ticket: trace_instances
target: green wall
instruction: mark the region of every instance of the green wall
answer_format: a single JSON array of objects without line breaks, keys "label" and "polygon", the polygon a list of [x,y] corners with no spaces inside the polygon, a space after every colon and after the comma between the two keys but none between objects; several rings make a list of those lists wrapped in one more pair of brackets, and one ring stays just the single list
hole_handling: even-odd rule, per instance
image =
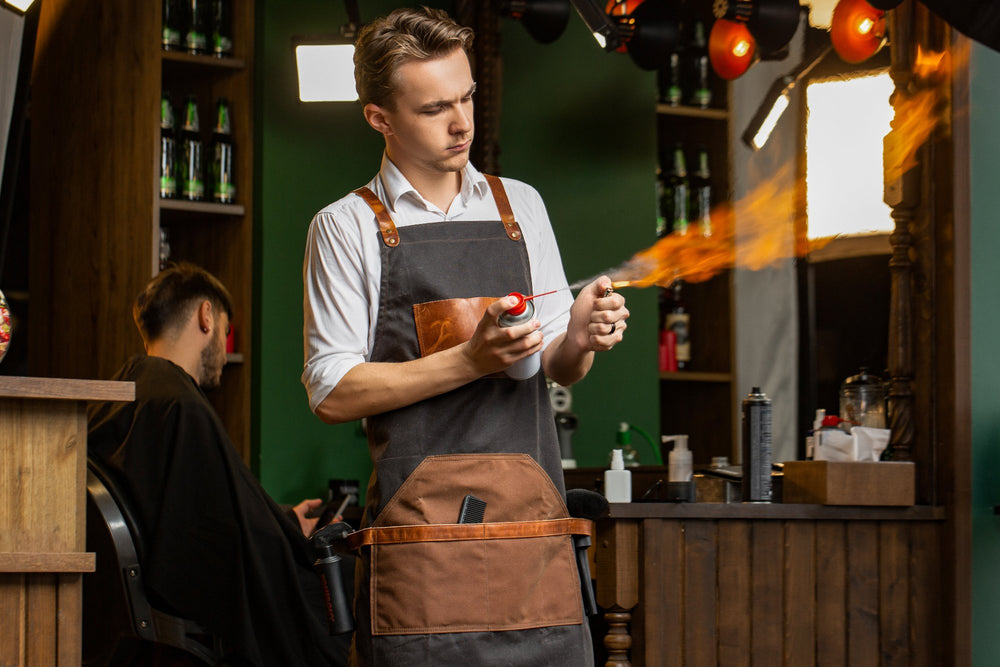
[{"label": "green wall", "polygon": [[[365,123],[356,104],[302,104],[297,101],[291,36],[335,32],[347,18],[341,3],[313,0],[289,3],[272,0],[257,2],[256,152],[256,331],[254,403],[257,470],[265,487],[281,503],[324,494],[328,478],[356,478],[364,484],[371,470],[366,446],[356,424],[325,426],[310,411],[299,378],[302,366],[302,258],[307,227],[313,214],[348,191],[367,182],[378,168],[383,142]],[[565,34],[553,45],[534,43],[520,25],[505,19],[503,27],[504,86],[501,122],[502,174],[532,183],[544,197],[559,240],[569,280],[577,280],[616,265],[653,241],[655,148],[654,77],[633,65],[626,55],[602,53],[575,13]],[[632,312],[626,343],[599,357],[589,377],[573,388],[574,409],[581,422],[574,441],[580,465],[604,465],[619,421],[628,421],[655,435],[658,430],[655,295],[651,290],[625,292]],[[374,1],[361,3],[363,22],[405,2]],[[425,3],[449,9],[450,2]]]},{"label": "green wall", "polygon": [[971,53],[970,72],[971,194],[971,260],[972,476],[972,509],[973,551],[972,576],[973,664],[985,667],[995,665],[1000,654],[1000,638],[995,623],[1000,614],[1000,517],[993,514],[993,507],[1000,504],[1000,400],[1000,357],[997,353],[997,333],[1000,329],[1000,271],[996,260],[1000,242],[1000,227],[997,223],[997,213],[1000,209],[1000,192],[997,188],[997,157],[1000,153],[1000,131],[995,123],[1000,114],[1000,89],[995,75],[1000,69],[1000,54],[980,45],[974,45]]}]

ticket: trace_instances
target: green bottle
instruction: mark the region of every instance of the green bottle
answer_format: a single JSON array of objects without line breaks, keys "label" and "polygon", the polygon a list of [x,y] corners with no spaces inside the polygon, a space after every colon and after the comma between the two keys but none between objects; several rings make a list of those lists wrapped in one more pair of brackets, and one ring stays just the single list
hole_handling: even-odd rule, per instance
[{"label": "green bottle", "polygon": [[161,96],[160,149],[160,198],[177,198],[177,167],[176,160],[177,148],[175,134],[174,109],[168,93],[163,92]]},{"label": "green bottle", "polygon": [[230,107],[227,98],[220,98],[216,105],[216,121],[213,129],[212,144],[211,187],[214,201],[218,203],[234,203],[236,190],[235,186],[233,162],[233,146],[231,133]]},{"label": "green bottle", "polygon": [[181,131],[181,139],[183,158],[181,169],[182,198],[195,201],[203,200],[205,195],[203,161],[203,146],[200,134],[200,128],[197,101],[193,95],[189,95],[186,100],[185,107],[184,121]]},{"label": "green bottle", "polygon": [[680,144],[676,144],[673,153],[673,157],[664,190],[665,204],[664,213],[667,228],[673,233],[684,235],[688,232],[690,197],[690,185],[683,148]]}]

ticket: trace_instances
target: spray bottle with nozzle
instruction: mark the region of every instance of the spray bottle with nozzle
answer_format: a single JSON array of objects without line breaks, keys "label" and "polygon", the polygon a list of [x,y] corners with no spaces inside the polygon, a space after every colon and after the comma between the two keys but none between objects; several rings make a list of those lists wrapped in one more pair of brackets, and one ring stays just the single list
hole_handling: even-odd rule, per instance
[{"label": "spray bottle with nozzle", "polygon": [[668,456],[668,482],[690,482],[693,472],[692,453],[688,447],[688,434],[661,436],[662,444],[673,443],[673,447]]},{"label": "spray bottle with nozzle", "polygon": [[[513,296],[517,298],[515,306],[501,314],[498,320],[499,327],[510,327],[528,322],[534,317],[535,311],[533,302],[518,292],[512,292],[507,296]],[[511,379],[522,380],[530,378],[537,374],[540,368],[540,359],[541,355],[539,351],[517,361],[504,371]]]}]

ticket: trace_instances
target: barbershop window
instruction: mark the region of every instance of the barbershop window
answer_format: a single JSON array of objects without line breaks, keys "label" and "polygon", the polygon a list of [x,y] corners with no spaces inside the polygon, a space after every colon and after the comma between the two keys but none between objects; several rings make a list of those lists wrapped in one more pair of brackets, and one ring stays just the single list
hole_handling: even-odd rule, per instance
[{"label": "barbershop window", "polygon": [[838,390],[843,380],[863,367],[886,380],[890,289],[889,258],[891,250],[888,238],[894,226],[890,207],[883,202],[883,138],[889,131],[893,112],[889,99],[894,85],[886,69],[860,73],[840,74],[827,72],[822,78],[813,78],[806,87],[802,144],[804,149],[806,235],[811,239],[835,238],[799,265],[800,325],[800,391],[799,428],[802,433],[811,429],[815,408],[824,408],[836,415]]}]

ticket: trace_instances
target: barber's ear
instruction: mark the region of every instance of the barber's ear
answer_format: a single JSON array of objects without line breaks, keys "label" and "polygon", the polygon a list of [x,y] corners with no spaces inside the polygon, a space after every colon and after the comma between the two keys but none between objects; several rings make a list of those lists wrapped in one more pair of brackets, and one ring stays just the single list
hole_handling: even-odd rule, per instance
[{"label": "barber's ear", "polygon": [[374,104],[370,103],[363,108],[364,117],[371,127],[385,136],[391,135],[393,132],[390,124],[382,108]]},{"label": "barber's ear", "polygon": [[211,300],[205,299],[200,304],[197,311],[198,315],[198,324],[203,333],[209,333],[214,322],[213,311]]}]

